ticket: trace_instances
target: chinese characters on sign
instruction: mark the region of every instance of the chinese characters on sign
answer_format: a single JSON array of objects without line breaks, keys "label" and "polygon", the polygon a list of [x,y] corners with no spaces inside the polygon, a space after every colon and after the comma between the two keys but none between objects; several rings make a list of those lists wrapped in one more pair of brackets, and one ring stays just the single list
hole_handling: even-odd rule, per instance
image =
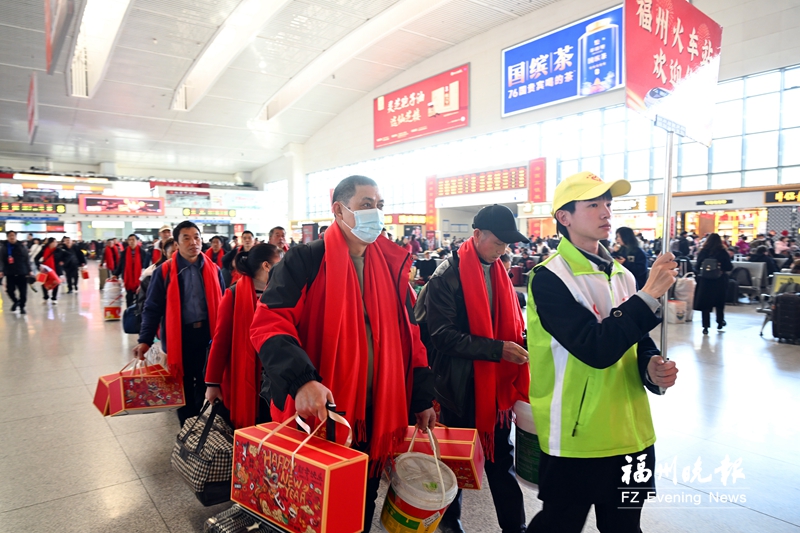
[{"label": "chinese characters on sign", "polygon": [[469,64],[461,66],[375,99],[373,104],[374,122],[374,148],[378,148],[405,141],[441,132],[468,126],[469,88]]},{"label": "chinese characters on sign", "polygon": [[627,106],[644,114],[654,121],[657,116],[672,124],[668,129],[688,136],[706,145],[710,145],[714,98],[718,75],[722,28],[690,3],[667,0],[632,0],[625,3],[626,73],[626,94]]},{"label": "chinese characters on sign", "polygon": [[530,178],[529,191],[529,201],[535,203],[542,203],[546,201],[546,158],[538,158],[529,162],[529,174]]},{"label": "chinese characters on sign", "polygon": [[6,202],[0,202],[0,213],[52,213],[61,214],[66,213],[66,206],[62,204],[36,203]]},{"label": "chinese characters on sign", "polygon": [[196,208],[184,208],[182,212],[184,216],[212,216],[231,217],[231,218],[236,216],[236,210],[232,209],[218,209]]},{"label": "chinese characters on sign", "polygon": [[491,171],[438,179],[436,197],[505,190],[524,189],[528,187],[527,167],[517,167],[515,168]]},{"label": "chinese characters on sign", "polygon": [[503,78],[503,117],[526,111],[545,105],[604,92],[623,86],[621,29],[623,12],[622,6],[607,11],[507,49],[502,52]]},{"label": "chinese characters on sign", "polygon": [[796,203],[800,201],[800,190],[782,190],[780,191],[773,191],[765,193],[765,203]]}]

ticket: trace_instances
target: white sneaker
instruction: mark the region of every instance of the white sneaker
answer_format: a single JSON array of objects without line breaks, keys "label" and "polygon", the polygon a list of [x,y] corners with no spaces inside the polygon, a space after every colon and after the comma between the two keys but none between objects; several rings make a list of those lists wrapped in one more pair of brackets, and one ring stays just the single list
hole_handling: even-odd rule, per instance
[{"label": "white sneaker", "polygon": [[52,305],[54,306],[58,304],[58,301],[56,300],[52,300],[51,302],[51,306]]},{"label": "white sneaker", "polygon": [[42,303],[44,304],[42,305],[48,305],[49,300],[48,299],[44,299]]}]

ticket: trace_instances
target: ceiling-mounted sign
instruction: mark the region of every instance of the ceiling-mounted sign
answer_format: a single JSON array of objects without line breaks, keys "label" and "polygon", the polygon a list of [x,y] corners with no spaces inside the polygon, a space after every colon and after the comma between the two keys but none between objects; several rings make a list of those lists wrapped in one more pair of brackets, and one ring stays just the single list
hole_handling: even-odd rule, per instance
[{"label": "ceiling-mounted sign", "polygon": [[529,184],[526,166],[475,173],[438,179],[436,197],[499,191],[521,189],[527,189]]},{"label": "ceiling-mounted sign", "polygon": [[112,196],[89,195],[81,194],[79,197],[79,213],[84,214],[113,215],[143,215],[147,216],[164,215],[165,204],[165,200],[161,198],[111,197]]},{"label": "ceiling-mounted sign", "polygon": [[29,144],[33,144],[38,125],[39,116],[38,111],[38,94],[36,73],[32,72],[30,79],[27,101],[27,120]]},{"label": "ceiling-mounted sign", "polygon": [[54,73],[59,55],[67,36],[67,31],[72,20],[75,8],[75,4],[74,0],[44,0],[45,40],[46,72],[50,75]]},{"label": "ceiling-mounted sign", "polygon": [[222,209],[200,208],[184,208],[182,212],[184,216],[188,217],[193,216],[213,216],[228,217],[232,218],[236,216],[236,209]]},{"label": "ceiling-mounted sign", "polygon": [[715,106],[715,94],[719,74],[722,27],[688,1],[658,0],[630,0],[625,3],[626,77],[626,105],[643,114],[663,128],[684,135],[710,147],[712,135],[712,122]]},{"label": "ceiling-mounted sign", "polygon": [[47,203],[10,202],[0,202],[0,213],[54,213],[61,214],[66,213],[66,208],[65,204]]},{"label": "ceiling-mounted sign", "polygon": [[172,190],[168,189],[165,193],[166,202],[169,207],[198,208],[211,206],[211,192],[206,191],[186,190]]},{"label": "ceiling-mounted sign", "polygon": [[735,202],[731,199],[711,199],[709,200],[696,201],[696,205],[701,206],[712,206],[732,204]]},{"label": "ceiling-mounted sign", "polygon": [[469,126],[469,89],[470,65],[466,64],[435,76],[379,97],[375,99],[373,104],[374,120],[374,149],[454,129]]},{"label": "ceiling-mounted sign", "polygon": [[623,7],[617,7],[508,48],[502,51],[502,117],[525,112],[540,107],[605,92],[624,87],[622,24]]},{"label": "ceiling-mounted sign", "polygon": [[424,225],[427,223],[427,219],[426,215],[420,214],[388,214],[384,216],[384,225]]},{"label": "ceiling-mounted sign", "polygon": [[800,202],[800,189],[793,190],[770,191],[765,193],[765,203],[795,203]]}]

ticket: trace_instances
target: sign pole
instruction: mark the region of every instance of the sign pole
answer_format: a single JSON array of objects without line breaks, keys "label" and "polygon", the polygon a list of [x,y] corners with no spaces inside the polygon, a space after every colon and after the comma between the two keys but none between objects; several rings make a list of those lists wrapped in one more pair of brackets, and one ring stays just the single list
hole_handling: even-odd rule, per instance
[{"label": "sign pole", "polygon": [[[662,254],[670,251],[671,223],[671,201],[673,172],[672,174],[673,163],[674,141],[675,135],[674,131],[668,131],[667,142],[665,179],[663,200],[662,203],[663,214],[662,237]],[[665,293],[661,298],[662,317],[660,350],[664,361],[668,360],[667,349],[667,337],[668,293]],[[665,393],[666,389],[661,388],[661,394]]]}]

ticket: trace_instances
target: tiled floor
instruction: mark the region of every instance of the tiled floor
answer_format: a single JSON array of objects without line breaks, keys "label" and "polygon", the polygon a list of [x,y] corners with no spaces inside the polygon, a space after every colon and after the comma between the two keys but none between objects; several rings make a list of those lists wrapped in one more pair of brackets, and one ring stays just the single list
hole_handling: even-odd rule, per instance
[{"label": "tiled floor", "polygon": [[[0,321],[0,532],[200,532],[205,519],[226,507],[202,508],[169,465],[169,455],[178,426],[174,413],[103,419],[91,402],[98,376],[119,370],[127,361],[135,339],[122,333],[120,322],[103,322],[94,270],[90,280],[81,282],[80,293],[61,296],[58,307],[42,306],[40,294],[31,294],[27,318],[12,312],[4,291]],[[752,306],[729,307],[726,332],[702,336],[700,323],[670,326],[670,354],[680,367],[679,383],[662,398],[650,397],[657,433],[658,464],[676,468],[657,482],[664,501],[646,504],[642,529],[647,532],[800,532],[800,347],[775,343],[767,331],[764,338],[757,336],[762,318]],[[464,522],[468,532],[498,532],[489,490],[465,493]],[[745,477],[723,483],[720,467],[726,456]],[[540,507],[534,490],[524,488],[529,519]],[[710,501],[716,493],[739,500],[735,503]],[[584,531],[596,532],[591,514]],[[702,470],[697,478],[691,479],[698,459]]]}]

